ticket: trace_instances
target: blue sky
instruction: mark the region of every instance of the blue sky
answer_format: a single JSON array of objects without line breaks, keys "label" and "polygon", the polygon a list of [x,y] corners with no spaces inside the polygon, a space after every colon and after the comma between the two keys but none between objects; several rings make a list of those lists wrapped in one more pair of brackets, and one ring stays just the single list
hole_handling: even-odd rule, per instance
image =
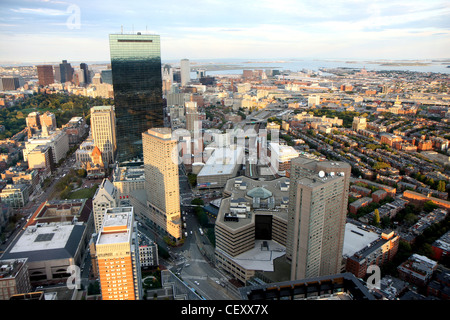
[{"label": "blue sky", "polygon": [[35,62],[55,62],[64,59],[71,61],[109,61],[108,33],[120,33],[122,25],[124,33],[139,31],[160,34],[162,60],[183,59],[219,59],[226,58],[249,59],[321,58],[334,59],[429,59],[450,58],[450,1],[446,0],[299,0],[242,0],[238,1],[200,0],[133,1],[113,0],[108,1],[20,0],[0,0],[0,61]]}]

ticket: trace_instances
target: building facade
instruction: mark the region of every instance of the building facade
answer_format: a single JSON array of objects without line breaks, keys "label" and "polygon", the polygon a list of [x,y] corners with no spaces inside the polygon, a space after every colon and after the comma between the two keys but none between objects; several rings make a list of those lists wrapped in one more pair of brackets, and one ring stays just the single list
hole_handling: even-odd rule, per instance
[{"label": "building facade", "polygon": [[142,134],[144,154],[145,184],[147,195],[147,202],[156,225],[167,233],[176,240],[181,239],[181,227],[178,162],[177,151],[177,140],[173,139],[171,130],[168,128],[153,128]]},{"label": "building facade", "polygon": [[144,35],[139,34],[113,34],[109,35],[112,75],[116,118],[117,146],[117,160],[121,162],[142,156],[142,133],[153,127],[162,127],[164,123],[164,105],[162,97],[162,87],[160,41],[159,35]]},{"label": "building facade", "polygon": [[27,257],[22,259],[0,260],[0,300],[9,300],[10,297],[17,294],[22,294],[26,293],[31,292],[31,287],[28,270],[27,263]]},{"label": "building facade", "polygon": [[291,280],[328,275],[340,272],[342,264],[342,256],[349,187],[349,180],[351,169],[349,164],[342,162],[320,161],[312,160],[301,156],[291,161],[291,173],[288,218],[288,225],[286,255],[287,260],[291,265]]},{"label": "building facade", "polygon": [[96,191],[92,201],[94,217],[95,231],[97,233],[99,232],[103,223],[103,219],[105,212],[106,208],[113,208],[118,206],[118,200],[117,202],[118,194],[117,190],[111,181],[107,179],[103,179],[102,183],[101,183]]},{"label": "building facade", "polygon": [[190,63],[188,59],[182,59],[180,63],[181,75],[181,84],[182,86],[186,86],[190,81]]},{"label": "building facade", "polygon": [[53,160],[53,163],[57,164],[61,160],[66,156],[69,149],[69,140],[68,136],[66,132],[58,129],[59,130],[51,132],[47,135],[41,135],[43,136],[35,135],[28,139],[23,150],[23,156],[25,161],[29,160],[28,159],[28,154],[36,148],[42,146],[47,145],[51,148]]},{"label": "building facade", "polygon": [[55,82],[54,80],[53,67],[52,65],[38,65],[37,67],[36,65],[38,76],[38,81],[40,86],[46,86]]},{"label": "building facade", "polygon": [[115,115],[114,106],[95,106],[90,109],[91,115],[91,131],[95,146],[97,146],[102,154],[103,163],[106,165],[114,163],[117,143],[116,132],[116,120]]},{"label": "building facade", "polygon": [[215,265],[245,284],[257,272],[274,272],[273,260],[285,254],[286,239],[288,224],[287,215],[289,191],[289,178],[283,177],[269,181],[256,180],[243,176],[232,179],[229,179],[224,189],[224,197],[221,202],[217,216],[215,227],[216,246],[215,255]]},{"label": "building facade", "polygon": [[0,192],[0,201],[16,209],[24,207],[28,203],[29,199],[30,189],[31,189],[29,185],[23,184],[7,184]]},{"label": "building facade", "polygon": [[120,208],[108,208],[105,213],[103,224],[98,236],[96,244],[97,261],[103,300],[139,300],[143,297],[141,273],[139,259],[139,247],[137,241],[137,226],[134,219],[133,207],[122,207]]}]

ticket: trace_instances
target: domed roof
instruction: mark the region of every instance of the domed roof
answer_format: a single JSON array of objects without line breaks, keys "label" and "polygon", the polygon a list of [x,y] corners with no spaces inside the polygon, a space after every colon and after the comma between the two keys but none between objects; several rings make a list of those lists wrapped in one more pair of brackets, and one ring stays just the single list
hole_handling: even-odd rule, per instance
[{"label": "domed roof", "polygon": [[254,198],[259,198],[264,199],[268,198],[272,196],[272,192],[268,190],[263,187],[256,187],[247,192],[247,196]]}]

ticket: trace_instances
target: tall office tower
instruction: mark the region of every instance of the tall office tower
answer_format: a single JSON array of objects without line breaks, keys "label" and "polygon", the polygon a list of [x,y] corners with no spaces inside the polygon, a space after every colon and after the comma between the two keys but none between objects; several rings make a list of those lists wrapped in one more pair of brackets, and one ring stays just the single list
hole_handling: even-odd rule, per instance
[{"label": "tall office tower", "polygon": [[88,65],[85,63],[81,63],[80,66],[80,71],[81,69],[84,77],[84,82],[85,84],[89,84],[90,82],[90,77]]},{"label": "tall office tower", "polygon": [[[202,123],[200,119],[200,115],[198,112],[197,106],[197,102],[193,101],[188,101],[186,102],[185,103],[185,112],[186,124],[186,128],[191,134],[192,137],[195,132],[199,135],[201,129]],[[192,95],[191,98],[192,100]]]},{"label": "tall office tower", "polygon": [[162,93],[161,59],[160,54],[160,35],[144,35],[139,34],[113,34],[109,35],[114,98],[116,117],[117,147],[117,162],[123,162],[138,157],[142,157],[142,133],[151,128],[164,126],[164,104]]},{"label": "tall office tower", "polygon": [[142,134],[144,155],[145,182],[145,186],[147,193],[147,202],[150,209],[150,214],[155,224],[170,235],[175,240],[181,239],[181,233],[179,187],[179,181],[177,144],[177,140],[172,137],[172,133],[170,128],[153,128]]},{"label": "tall office tower", "polygon": [[101,73],[101,83],[105,83],[113,85],[112,84],[112,70],[108,69],[106,70],[102,70]]},{"label": "tall office tower", "polygon": [[18,77],[2,77],[4,78],[0,78],[0,91],[12,91],[18,89],[20,86],[20,82]]},{"label": "tall office tower", "polygon": [[186,86],[190,81],[190,64],[188,59],[182,59],[180,64],[181,74],[181,86]]},{"label": "tall office tower", "polygon": [[70,82],[73,80],[74,69],[72,67],[70,63],[67,63],[67,60],[62,60],[62,62],[63,63],[59,64],[60,77],[60,81],[61,83]]},{"label": "tall office tower", "polygon": [[186,115],[186,129],[191,133],[191,137],[194,133],[200,134],[200,131],[202,126],[202,122],[200,119],[200,114],[197,112],[187,112]]},{"label": "tall office tower", "polygon": [[54,73],[54,77],[55,81],[61,83],[61,76],[60,69],[60,65],[58,64],[53,67]]},{"label": "tall office tower", "polygon": [[137,236],[137,225],[134,220],[134,216],[133,207],[116,207],[106,209],[101,230],[98,235],[95,247],[97,255],[97,261],[103,300],[138,300],[143,297],[142,284],[139,257],[139,248]]},{"label": "tall office tower", "polygon": [[36,65],[38,76],[38,81],[40,86],[46,86],[55,82],[53,71],[53,66],[51,65],[38,65],[37,67]]},{"label": "tall office tower", "polygon": [[291,266],[291,280],[329,275],[339,273],[342,265],[342,255],[348,199],[349,181],[351,170],[350,165],[344,162],[318,161],[305,158],[301,156],[291,160],[289,209],[288,210],[288,227],[286,251],[286,257]]},{"label": "tall office tower", "polygon": [[102,160],[105,165],[114,163],[117,143],[116,132],[116,120],[115,115],[114,106],[95,106],[90,109],[91,117],[91,131],[95,146],[97,146],[102,154]]}]

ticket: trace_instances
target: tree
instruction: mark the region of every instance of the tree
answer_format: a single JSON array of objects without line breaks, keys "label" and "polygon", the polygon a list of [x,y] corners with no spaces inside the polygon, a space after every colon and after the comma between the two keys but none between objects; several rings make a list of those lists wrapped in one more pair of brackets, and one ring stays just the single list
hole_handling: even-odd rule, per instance
[{"label": "tree", "polygon": [[445,192],[446,190],[446,185],[445,181],[441,180],[438,183],[437,190],[441,192]]},{"label": "tree", "polygon": [[424,203],[423,209],[424,211],[429,213],[430,212],[439,207],[438,205],[433,202],[434,201],[429,200]]},{"label": "tree", "polygon": [[78,169],[77,171],[77,175],[82,178],[85,178],[87,176],[87,172],[86,170],[82,168],[83,169]]},{"label": "tree", "polygon": [[413,225],[417,220],[417,216],[415,214],[411,213],[407,213],[404,218],[404,223],[409,226]]},{"label": "tree", "polygon": [[373,223],[376,225],[378,225],[380,221],[380,216],[379,211],[380,210],[376,209],[374,211]]},{"label": "tree", "polygon": [[188,177],[188,180],[191,185],[191,186],[195,187],[197,183],[197,175],[192,173],[189,173],[187,177]]},{"label": "tree", "polygon": [[390,166],[390,164],[380,161],[378,162],[374,165],[373,164],[373,169],[376,170],[380,169],[389,168]]},{"label": "tree", "polygon": [[200,198],[194,198],[191,202],[191,204],[196,205],[204,205],[204,201]]}]

